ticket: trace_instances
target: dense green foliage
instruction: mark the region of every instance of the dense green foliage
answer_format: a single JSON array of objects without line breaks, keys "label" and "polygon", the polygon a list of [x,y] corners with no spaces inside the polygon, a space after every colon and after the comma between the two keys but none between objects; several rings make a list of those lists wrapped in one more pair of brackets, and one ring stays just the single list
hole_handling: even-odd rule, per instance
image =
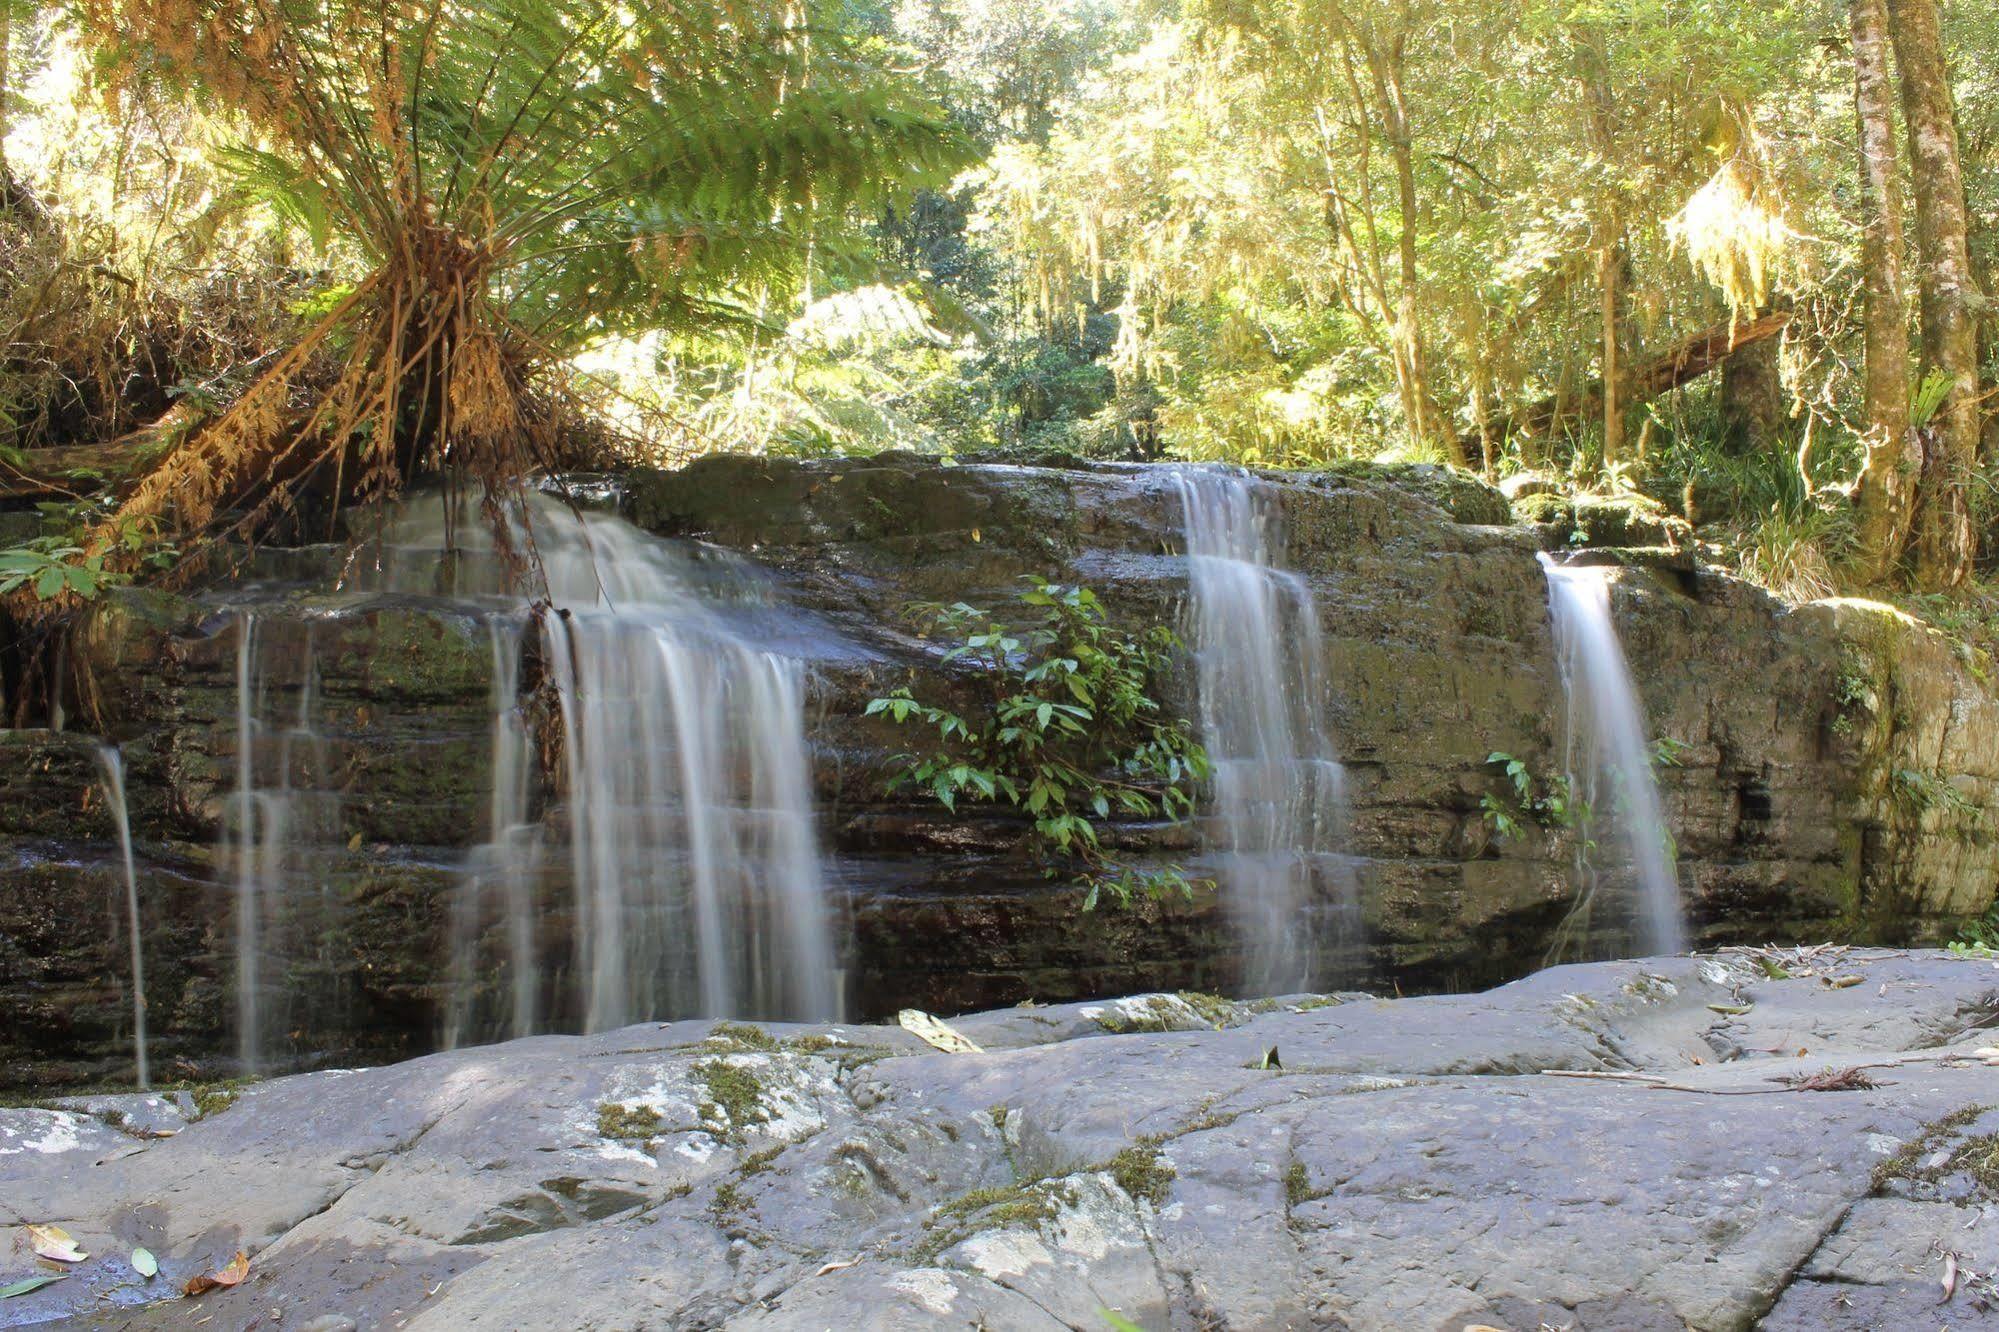
[{"label": "dense green foliage", "polygon": [[1007,621],[966,603],[918,605],[911,610],[927,636],[949,643],[942,658],[976,668],[977,706],[960,710],[916,699],[906,688],[869,702],[867,713],[916,730],[934,732],[926,752],[904,755],[889,788],[913,787],[955,812],[962,802],[1015,809],[1029,819],[1028,849],[1051,864],[1077,867],[1087,885],[1086,908],[1107,893],[1120,902],[1190,887],[1179,868],[1152,869],[1119,864],[1104,845],[1098,828],[1112,817],[1186,819],[1192,812],[1196,785],[1208,776],[1209,762],[1186,720],[1168,716],[1155,696],[1179,643],[1164,625],[1133,634],[1111,623],[1095,593],[1084,587],[1034,581],[1018,598],[1015,617]]},{"label": "dense green foliage", "polygon": [[[1385,0],[827,0],[607,7],[599,0],[516,0],[480,11],[286,0],[251,7],[186,0],[8,0],[0,27],[0,273],[0,444],[92,443],[152,423],[168,459],[110,475],[125,510],[193,536],[226,521],[289,523],[291,498],[262,484],[272,471],[379,493],[420,470],[463,471],[490,488],[534,468],[721,448],[817,453],[898,447],[1315,465],[1356,457],[1462,462],[1495,478],[1532,469],[1573,490],[1644,491],[1693,523],[1715,557],[1794,598],[1905,580],[1950,587],[1997,542],[1993,449],[1962,450],[1965,390],[1937,363],[1936,308],[1953,287],[1924,221],[1957,191],[1979,381],[1999,379],[1999,304],[1987,299],[1999,250],[1999,21],[1987,6],[1949,7],[1935,52],[1894,17],[1886,172],[1905,197],[1896,289],[1910,345],[1886,375],[1914,404],[1888,440],[1867,378],[1871,203],[1855,126],[1859,5],[1810,2]],[[1934,72],[1946,74],[1961,185],[1939,180],[1908,117]],[[1869,523],[1869,459],[1875,480],[1905,478],[1894,524],[1943,527],[1949,550]],[[103,533],[61,544],[107,551]]]}]

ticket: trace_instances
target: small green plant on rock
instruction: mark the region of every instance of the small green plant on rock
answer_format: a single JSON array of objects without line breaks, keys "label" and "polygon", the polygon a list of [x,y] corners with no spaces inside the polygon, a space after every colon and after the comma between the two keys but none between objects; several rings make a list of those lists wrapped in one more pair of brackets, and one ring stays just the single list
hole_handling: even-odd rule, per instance
[{"label": "small green plant on rock", "polygon": [[1960,956],[1986,959],[1999,957],[1999,901],[1995,901],[1981,916],[1967,920],[1961,926],[1957,937],[1947,944],[1949,951]]},{"label": "small green plant on rock", "polygon": [[1589,822],[1589,805],[1575,796],[1570,778],[1564,774],[1537,777],[1523,760],[1499,750],[1488,755],[1487,766],[1497,766],[1504,781],[1500,790],[1486,792],[1481,799],[1481,812],[1485,821],[1502,840],[1517,841],[1525,837],[1529,823],[1545,828],[1573,828]]},{"label": "small green plant on rock", "polygon": [[930,753],[901,755],[889,789],[916,788],[955,812],[961,801],[1013,808],[1032,820],[1025,844],[1050,873],[1076,872],[1090,910],[1106,895],[1122,905],[1136,898],[1192,893],[1193,885],[1180,867],[1150,868],[1123,864],[1104,854],[1098,824],[1116,815],[1181,820],[1192,814],[1196,785],[1209,774],[1209,760],[1186,719],[1169,716],[1155,695],[1180,643],[1165,625],[1134,634],[1112,624],[1093,591],[1078,585],[1032,580],[1018,598],[1021,615],[1011,624],[967,603],[914,605],[909,610],[927,636],[951,642],[943,658],[981,666],[990,689],[978,708],[963,714],[917,699],[906,688],[870,701],[866,714],[936,732]]}]

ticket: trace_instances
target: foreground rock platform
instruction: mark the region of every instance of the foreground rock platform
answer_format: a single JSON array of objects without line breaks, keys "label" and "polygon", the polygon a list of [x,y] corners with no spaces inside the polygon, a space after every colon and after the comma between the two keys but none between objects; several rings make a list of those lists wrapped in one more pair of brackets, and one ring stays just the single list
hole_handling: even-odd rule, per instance
[{"label": "foreground rock platform", "polygon": [[[1999,1322],[1999,1069],[1981,1055],[1999,1018],[1999,965],[1944,953],[1823,948],[1562,966],[1480,995],[1393,999],[1341,994],[1247,1004],[1183,994],[990,1012],[954,1021],[985,1053],[942,1054],[899,1028],[682,1022],[460,1050],[381,1068],[0,1110],[0,1285],[37,1270],[27,1225],[62,1225],[90,1255],[61,1282],[0,1303],[0,1326],[214,1329],[485,1328],[1503,1329],[1970,1328]],[[225,1267],[239,1249],[250,1257],[242,1284],[183,1299],[189,1278]],[[139,1244],[159,1255],[160,1276],[144,1281],[128,1262]]]}]

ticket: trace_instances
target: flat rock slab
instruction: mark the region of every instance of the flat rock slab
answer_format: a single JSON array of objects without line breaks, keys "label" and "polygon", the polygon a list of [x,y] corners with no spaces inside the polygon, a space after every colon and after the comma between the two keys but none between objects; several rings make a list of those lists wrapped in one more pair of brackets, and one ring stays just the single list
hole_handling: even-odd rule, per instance
[{"label": "flat rock slab", "polygon": [[[988,1052],[946,1055],[897,1028],[675,1023],[461,1050],[385,1067],[148,1098],[105,1096],[0,1111],[0,1285],[39,1270],[27,1225],[59,1224],[90,1254],[57,1283],[0,1303],[0,1326],[167,1328],[622,1328],[1391,1329],[1974,1328],[1999,1319],[1999,1073],[1983,1051],[1999,1018],[1999,966],[1933,951],[1724,954],[1555,968],[1485,994],[1393,1000],[1346,994],[1244,1004],[1177,994],[980,1014],[953,1023]],[[244,1252],[248,1279],[191,1299],[181,1289]],[[150,1281],[130,1263],[138,1245],[159,1257]]]}]

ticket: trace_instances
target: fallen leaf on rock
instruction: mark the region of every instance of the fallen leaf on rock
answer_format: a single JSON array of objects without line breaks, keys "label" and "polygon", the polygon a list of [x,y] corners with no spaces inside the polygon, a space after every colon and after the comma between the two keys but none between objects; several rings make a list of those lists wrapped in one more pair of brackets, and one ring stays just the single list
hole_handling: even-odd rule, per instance
[{"label": "fallen leaf on rock", "polygon": [[202,1273],[190,1278],[183,1287],[183,1294],[190,1297],[198,1296],[215,1289],[233,1287],[241,1283],[248,1274],[249,1260],[247,1253],[239,1250],[227,1265],[213,1273]]},{"label": "fallen leaf on rock", "polygon": [[32,1239],[34,1251],[40,1257],[58,1262],[71,1263],[80,1262],[88,1256],[68,1233],[59,1227],[48,1225],[30,1225],[28,1229]]},{"label": "fallen leaf on rock", "polygon": [[1858,975],[1845,975],[1823,977],[1824,983],[1831,987],[1839,989],[1848,988],[1861,984],[1865,977]]},{"label": "fallen leaf on rock", "polygon": [[900,1026],[916,1035],[935,1048],[952,1053],[983,1053],[981,1047],[938,1018],[916,1009],[904,1009],[897,1015]]},{"label": "fallen leaf on rock", "polygon": [[66,1274],[38,1274],[21,1279],[0,1287],[0,1299],[7,1299],[30,1293],[50,1284],[67,1279]]},{"label": "fallen leaf on rock", "polygon": [[130,1260],[132,1266],[141,1276],[149,1279],[156,1275],[159,1269],[156,1257],[146,1247],[136,1247],[133,1252]]},{"label": "fallen leaf on rock", "polygon": [[1944,1257],[1944,1268],[1941,1281],[1943,1291],[1942,1302],[1949,1302],[1954,1295],[1958,1276],[1957,1255],[1953,1252],[1945,1252]]},{"label": "fallen leaf on rock", "polygon": [[815,1271],[814,1276],[821,1277],[840,1270],[857,1265],[858,1259],[828,1261]]},{"label": "fallen leaf on rock", "polygon": [[1731,1016],[1737,1016],[1746,1014],[1752,1011],[1754,1005],[1744,1004],[1743,1005],[1711,1003],[1706,1006],[1715,1013]]}]

